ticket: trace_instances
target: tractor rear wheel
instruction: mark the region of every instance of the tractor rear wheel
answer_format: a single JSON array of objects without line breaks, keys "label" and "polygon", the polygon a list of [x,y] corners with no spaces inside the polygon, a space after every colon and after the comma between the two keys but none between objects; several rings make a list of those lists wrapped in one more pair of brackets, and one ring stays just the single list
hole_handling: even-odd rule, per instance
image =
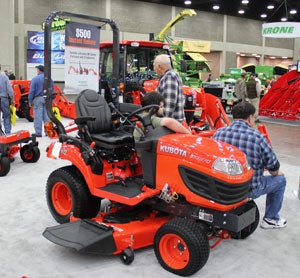
[{"label": "tractor rear wheel", "polygon": [[157,258],[162,267],[168,271],[181,276],[189,276],[193,274],[203,267],[207,261],[209,256],[210,250],[207,234],[201,225],[192,220],[179,218],[175,218],[161,226],[157,232],[154,239],[154,249]]},{"label": "tractor rear wheel", "polygon": [[20,118],[25,118],[25,116],[24,111],[26,106],[28,106],[28,99],[21,98],[19,107],[16,112],[16,115]]},{"label": "tractor rear wheel", "polygon": [[7,157],[1,157],[0,160],[0,175],[1,177],[6,175],[10,170],[10,159]]},{"label": "tractor rear wheel", "polygon": [[24,106],[24,115],[26,119],[30,122],[33,122],[34,121],[33,108],[29,106],[29,105],[27,102]]},{"label": "tractor rear wheel", "polygon": [[40,157],[40,151],[38,147],[37,146],[25,145],[21,147],[20,152],[21,160],[22,158],[23,162],[29,163],[33,163],[38,161]]},{"label": "tractor rear wheel", "polygon": [[75,217],[84,218],[92,218],[96,216],[100,209],[101,199],[91,195],[84,179],[81,174],[75,166],[66,166],[53,171],[50,175],[47,181],[46,190],[46,197],[48,206],[51,213],[55,220],[59,223],[66,223],[70,221],[70,217],[72,213]]}]

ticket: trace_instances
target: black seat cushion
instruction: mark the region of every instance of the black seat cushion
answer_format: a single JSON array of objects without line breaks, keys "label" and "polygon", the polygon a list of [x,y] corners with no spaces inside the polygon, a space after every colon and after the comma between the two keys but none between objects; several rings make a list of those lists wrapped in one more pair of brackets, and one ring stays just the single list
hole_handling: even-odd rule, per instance
[{"label": "black seat cushion", "polygon": [[103,96],[99,94],[95,91],[89,89],[82,91],[75,101],[77,117],[93,117],[96,119],[87,121],[88,130],[91,135],[92,140],[99,146],[109,148],[113,148],[130,144],[130,145],[134,143],[134,139],[132,134],[127,132],[123,130],[116,130],[113,125],[110,108]]}]

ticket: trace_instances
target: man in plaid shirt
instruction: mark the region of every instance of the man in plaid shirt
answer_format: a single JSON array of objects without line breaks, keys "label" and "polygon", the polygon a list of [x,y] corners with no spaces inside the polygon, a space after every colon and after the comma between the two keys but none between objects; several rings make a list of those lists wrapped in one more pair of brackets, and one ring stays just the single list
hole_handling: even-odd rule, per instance
[{"label": "man in plaid shirt", "polygon": [[160,82],[156,90],[161,94],[162,94],[165,100],[164,105],[165,105],[164,112],[164,116],[176,119],[177,120],[182,123],[185,119],[184,108],[184,98],[182,90],[182,81],[179,75],[173,69],[171,63],[171,57],[165,54],[161,54],[156,57],[154,61],[154,69],[157,74],[160,78]]},{"label": "man in plaid shirt", "polygon": [[[286,185],[286,180],[284,174],[279,170],[280,164],[272,148],[264,135],[253,128],[255,120],[255,107],[251,104],[247,102],[241,102],[233,107],[232,114],[234,121],[230,126],[218,129],[214,134],[213,138],[230,144],[237,147],[245,153],[248,161],[254,172],[251,183],[250,197],[254,199],[262,195],[266,194],[266,205],[265,214],[261,224],[261,227],[265,229],[274,228],[282,228],[287,225],[287,221],[284,219],[279,217],[279,212],[282,206],[283,198]],[[270,175],[264,175],[264,170],[267,169]]]}]

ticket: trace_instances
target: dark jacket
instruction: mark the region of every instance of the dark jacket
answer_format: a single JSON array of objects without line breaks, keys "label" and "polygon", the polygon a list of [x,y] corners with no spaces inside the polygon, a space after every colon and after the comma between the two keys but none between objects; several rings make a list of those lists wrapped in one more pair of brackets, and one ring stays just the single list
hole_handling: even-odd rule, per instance
[{"label": "dark jacket", "polygon": [[256,87],[256,83],[255,79],[250,78],[250,79],[246,84],[246,89],[247,95],[249,99],[257,98],[258,97]]}]

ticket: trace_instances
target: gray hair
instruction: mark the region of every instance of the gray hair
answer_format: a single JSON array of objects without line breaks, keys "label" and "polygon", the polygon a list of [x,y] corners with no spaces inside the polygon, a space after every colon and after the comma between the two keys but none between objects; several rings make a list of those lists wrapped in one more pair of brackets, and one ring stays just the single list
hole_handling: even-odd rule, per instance
[{"label": "gray hair", "polygon": [[164,67],[169,68],[171,67],[171,62],[170,58],[171,59],[169,55],[165,54],[161,54],[159,55],[155,58],[155,62],[158,63]]}]

